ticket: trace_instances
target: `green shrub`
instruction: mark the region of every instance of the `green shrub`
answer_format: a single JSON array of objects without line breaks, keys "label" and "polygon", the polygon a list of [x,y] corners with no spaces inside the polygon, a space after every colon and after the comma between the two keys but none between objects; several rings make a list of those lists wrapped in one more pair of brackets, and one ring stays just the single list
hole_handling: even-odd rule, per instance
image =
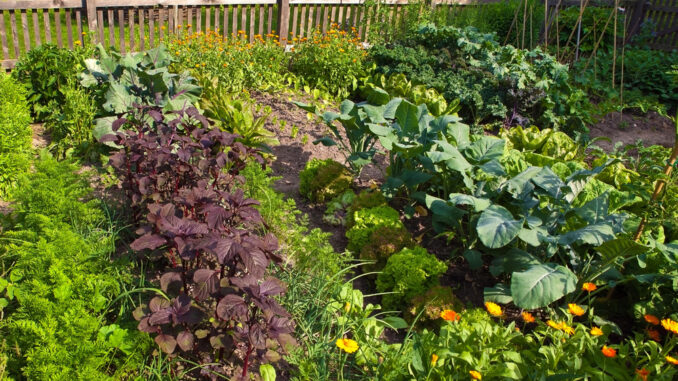
[{"label": "green shrub", "polygon": [[447,265],[443,262],[439,261],[435,256],[430,254],[422,246],[411,249],[406,248],[390,257],[387,262],[386,266],[376,279],[377,292],[395,292],[383,296],[382,303],[386,309],[401,309],[417,295],[421,295],[434,286],[438,285],[438,277],[447,271]]},{"label": "green shrub", "polygon": [[388,206],[380,206],[372,208],[358,210],[354,214],[354,225],[345,233],[348,240],[348,244],[347,249],[353,252],[358,253],[369,241],[370,237],[375,230],[381,227],[405,228],[403,224],[400,220],[398,211]]},{"label": "green shrub", "polygon": [[74,49],[60,48],[51,44],[43,44],[29,51],[21,56],[12,72],[13,77],[28,86],[29,90],[28,99],[33,109],[33,113],[37,120],[41,121],[53,112],[55,106],[59,107],[62,100],[62,89],[83,70],[82,61],[93,54],[92,48],[78,48]]},{"label": "green shrub", "polygon": [[384,267],[389,257],[393,254],[400,251],[406,247],[412,247],[414,243],[408,230],[403,226],[379,226],[370,234],[368,242],[360,251],[360,259],[364,260],[375,261],[375,263],[362,265],[365,272],[379,271]]},{"label": "green shrub", "polygon": [[94,120],[97,110],[94,100],[86,91],[70,80],[64,87],[59,89],[62,98],[58,106],[54,105],[54,112],[45,118],[45,126],[52,139],[52,143],[49,148],[57,157],[65,157],[74,151],[79,156],[92,160],[96,158],[96,145],[93,139],[92,132],[94,125]]},{"label": "green shrub", "polygon": [[354,215],[356,211],[363,209],[386,205],[386,200],[380,189],[366,189],[359,193],[348,208],[346,218],[346,226],[348,230],[355,224]]},{"label": "green shrub", "polygon": [[[3,308],[4,320],[0,320],[0,334],[7,343],[7,376],[11,379],[51,380],[56,379],[120,379],[122,375],[140,366],[150,346],[148,335],[137,331],[131,316],[118,316],[107,309],[111,301],[132,285],[129,263],[122,260],[111,261],[111,255],[115,252],[116,228],[103,212],[101,202],[94,200],[87,202],[80,201],[91,197],[86,177],[74,173],[77,167],[66,162],[59,163],[49,156],[35,162],[35,173],[26,177],[16,193],[16,208],[3,225],[3,238],[0,242],[0,264],[6,271],[7,305]],[[117,320],[115,325],[106,325],[108,318]]]},{"label": "green shrub", "polygon": [[27,170],[29,165],[29,156],[32,132],[30,125],[31,120],[29,108],[26,99],[26,89],[5,73],[0,73],[0,197],[6,197],[9,191],[14,185],[18,175]]},{"label": "green shrub", "polygon": [[307,164],[305,168],[300,174],[300,181],[299,190],[302,196],[313,202],[325,202],[341,194],[351,187],[353,180],[348,170],[341,164],[331,159],[322,160],[318,159],[311,159]]}]

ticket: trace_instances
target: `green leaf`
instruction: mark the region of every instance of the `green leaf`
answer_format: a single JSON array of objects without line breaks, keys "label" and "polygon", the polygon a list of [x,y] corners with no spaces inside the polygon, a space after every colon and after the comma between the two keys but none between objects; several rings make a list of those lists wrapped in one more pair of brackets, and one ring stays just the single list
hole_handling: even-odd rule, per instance
[{"label": "green leaf", "polygon": [[399,317],[395,316],[389,316],[382,319],[381,319],[387,326],[393,329],[404,329],[409,327],[409,326],[405,320]]},{"label": "green leaf", "polygon": [[405,100],[403,100],[399,105],[395,113],[395,118],[403,131],[407,134],[414,134],[419,132],[419,109],[413,104]]},{"label": "green leaf", "polygon": [[568,232],[560,236],[557,242],[562,245],[569,245],[575,242],[579,242],[585,244],[590,244],[596,246],[601,245],[605,242],[614,239],[615,235],[611,225],[606,223],[601,223],[597,224],[592,224],[580,229]]},{"label": "green leaf", "polygon": [[483,198],[478,198],[470,195],[458,193],[452,193],[449,197],[449,201],[454,204],[459,205],[469,205],[473,207],[474,211],[479,212],[483,211],[491,205],[491,200]]},{"label": "green leaf", "polygon": [[476,228],[478,236],[482,243],[489,248],[495,249],[505,246],[517,237],[523,224],[523,220],[515,220],[510,212],[504,207],[497,205],[493,205],[482,212],[478,220]]},{"label": "green leaf", "polygon": [[263,381],[275,381],[276,379],[276,372],[274,367],[270,364],[262,364],[259,368],[260,375]]},{"label": "green leaf", "polygon": [[562,189],[565,185],[559,177],[548,167],[544,167],[532,178],[532,182],[538,187],[544,190],[551,196],[556,199],[560,199],[563,194]]},{"label": "green leaf", "polygon": [[463,254],[464,258],[468,261],[470,270],[476,270],[482,267],[483,263],[482,259],[482,255],[479,251],[475,250],[465,250]]},{"label": "green leaf", "polygon": [[379,105],[379,106],[387,104],[391,99],[389,93],[382,89],[377,87],[374,87],[368,91],[367,98],[367,102],[374,105]]},{"label": "green leaf", "polygon": [[318,139],[313,142],[314,145],[321,144],[324,146],[333,146],[338,144],[331,138],[329,137],[324,137],[319,139]]},{"label": "green leaf", "polygon": [[525,271],[533,265],[541,264],[540,260],[531,254],[518,248],[512,248],[504,254],[497,256],[492,262],[489,268],[490,273],[495,277],[505,273],[510,274],[517,271]]},{"label": "green leaf", "polygon": [[605,261],[613,260],[619,257],[623,258],[627,258],[640,255],[648,251],[649,247],[640,244],[628,238],[618,238],[605,242],[594,249],[599,252]]},{"label": "green leaf", "polygon": [[515,303],[518,307],[526,309],[532,309],[544,307],[570,293],[576,290],[577,277],[572,271],[563,266],[552,263],[533,265],[525,271],[512,273],[511,292]]},{"label": "green leaf", "polygon": [[486,287],[484,289],[484,300],[487,301],[502,304],[507,304],[513,302],[513,298],[509,287],[502,283],[498,283],[493,287],[490,288]]},{"label": "green leaf", "polygon": [[135,102],[138,103],[139,99],[128,92],[127,88],[123,85],[118,83],[112,83],[109,88],[106,94],[106,101],[103,105],[103,108],[107,111],[118,114],[126,112],[130,109]]},{"label": "green leaf", "polygon": [[486,163],[492,160],[498,160],[503,156],[505,141],[502,139],[484,136],[470,145],[465,150],[466,156],[471,163],[478,165]]}]

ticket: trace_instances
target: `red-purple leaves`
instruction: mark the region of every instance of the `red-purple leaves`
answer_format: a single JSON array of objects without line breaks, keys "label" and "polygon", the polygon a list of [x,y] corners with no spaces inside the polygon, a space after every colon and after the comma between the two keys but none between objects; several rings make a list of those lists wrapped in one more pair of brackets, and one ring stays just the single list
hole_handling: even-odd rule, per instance
[{"label": "red-purple leaves", "polygon": [[245,167],[247,158],[261,159],[252,151],[236,141],[234,135],[210,129],[206,119],[194,108],[177,111],[171,120],[156,107],[139,107],[114,124],[116,133],[105,137],[123,148],[111,156],[110,163],[117,171],[134,210],[134,216],[139,226],[136,232],[139,236],[131,245],[132,249],[140,252],[161,251],[167,259],[168,271],[160,276],[160,287],[171,299],[155,296],[147,306],[136,310],[133,315],[140,320],[139,329],[152,334],[161,350],[171,354],[178,348],[198,361],[206,359],[221,360],[225,352],[242,354],[243,376],[255,360],[264,361],[281,357],[273,351],[279,345],[268,346],[276,341],[283,347],[290,342],[293,325],[288,314],[274,299],[285,291],[284,285],[272,278],[264,279],[269,264],[282,262],[277,239],[271,234],[259,236],[264,221],[255,207],[259,202],[245,197],[243,191],[234,187],[241,179],[237,172]]}]

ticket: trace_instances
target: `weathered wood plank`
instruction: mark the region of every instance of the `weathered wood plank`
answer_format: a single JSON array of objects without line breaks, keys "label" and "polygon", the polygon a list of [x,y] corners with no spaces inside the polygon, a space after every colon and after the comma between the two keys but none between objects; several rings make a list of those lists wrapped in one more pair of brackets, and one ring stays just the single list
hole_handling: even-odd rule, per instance
[{"label": "weathered wood plank", "polygon": [[149,10],[148,8],[149,31],[149,45],[150,49],[155,47],[155,33],[156,35],[155,21],[156,17],[155,16],[155,10],[154,8],[150,8]]},{"label": "weathered wood plank", "polygon": [[331,6],[325,6],[323,12],[322,32],[324,34],[326,33],[328,29],[329,17]]},{"label": "weathered wood plank", "polygon": [[222,36],[222,42],[223,40],[224,42],[228,35],[228,27],[229,11],[229,7],[225,6],[223,10],[223,15]]},{"label": "weathered wood plank", "polygon": [[9,54],[9,45],[7,39],[5,21],[5,15],[4,11],[0,11],[0,42],[2,45],[2,59],[5,60],[9,59],[10,55]]},{"label": "weathered wood plank", "polygon": [[271,34],[272,33],[273,23],[273,6],[271,5],[267,5],[268,11],[268,15],[267,34]]},{"label": "weathered wood plank", "polygon": [[125,17],[124,16],[124,11],[121,7],[118,11],[118,18],[117,18],[119,33],[119,44],[120,44],[119,48],[121,53],[124,54],[126,53],[125,30],[124,22]]},{"label": "weathered wood plank", "polygon": [[97,9],[97,31],[98,39],[97,41],[102,43],[105,41],[104,36],[104,10],[102,9]]},{"label": "weathered wood plank", "polygon": [[233,37],[237,37],[238,26],[238,22],[237,13],[238,15],[239,6],[233,6],[231,9],[233,14],[232,15],[232,33]]},{"label": "weathered wood plank", "polygon": [[144,8],[138,8],[138,22],[140,42],[140,51],[144,51],[145,49],[145,16],[144,18],[145,14]]},{"label": "weathered wood plank", "polygon": [[299,15],[300,21],[299,36],[300,38],[306,35],[306,27],[305,29],[307,10],[307,6],[303,5],[299,7]]},{"label": "weathered wood plank", "polygon": [[196,7],[195,9],[196,17],[195,21],[196,27],[195,25],[194,31],[199,32],[203,31],[202,30],[202,7]]},{"label": "weathered wood plank", "polygon": [[74,41],[81,41],[82,45],[82,32],[78,28],[81,24],[81,20],[78,16],[76,31],[78,32],[78,36],[74,39],[74,34],[72,26],[72,9],[66,9],[65,14],[66,27],[67,35],[67,40],[69,48],[73,49],[74,45]]},{"label": "weathered wood plank", "polygon": [[240,7],[241,19],[240,30],[244,31],[246,35],[247,33],[248,35],[247,26],[247,6],[242,6]]},{"label": "weathered wood plank", "polygon": [[[51,43],[52,41],[51,30],[51,21],[49,15],[49,11],[47,11],[43,9],[39,10],[41,11],[43,18],[43,23],[45,31],[45,42],[47,43]],[[3,31],[4,33],[4,27],[0,27]],[[1,15],[2,11],[0,11]],[[4,47],[5,43],[3,43]]]},{"label": "weathered wood plank", "polygon": [[9,1],[0,1],[0,10],[8,10],[13,9],[17,10],[24,9],[51,9],[74,8],[78,8],[82,7],[82,0],[37,0]]},{"label": "weathered wood plank", "polygon": [[56,34],[55,37],[56,42],[58,47],[62,47],[63,44],[62,39],[62,34],[61,17],[61,13],[59,9],[58,9],[54,11],[55,29]]},{"label": "weathered wood plank", "polygon": [[33,9],[31,12],[32,16],[32,20],[34,33],[34,37],[36,46],[42,45],[41,40],[41,31],[39,26],[38,11],[37,9]]},{"label": "weathered wood plank", "polygon": [[259,17],[258,34],[262,36],[265,34],[264,31],[264,25],[265,13],[264,13],[266,6],[264,5],[258,5],[259,13]]},{"label": "weathered wood plank", "polygon": [[114,13],[112,9],[108,7],[107,12],[108,34],[109,35],[108,44],[109,47],[114,47],[115,45],[114,17]]},{"label": "weathered wood plank", "polygon": [[290,7],[293,16],[292,25],[292,29],[291,36],[292,34],[294,38],[295,37],[299,34],[300,34],[297,28],[298,24],[298,18],[300,10],[299,11],[300,6],[293,6],[295,7]]},{"label": "weathered wood plank", "polygon": [[27,51],[31,49],[31,43],[30,38],[29,27],[27,18],[27,14],[26,10],[21,10],[21,18],[22,28],[24,47],[24,51]]},{"label": "weathered wood plank", "polygon": [[206,14],[205,25],[205,32],[209,32],[211,27],[211,7],[207,6],[205,10]]},{"label": "weathered wood plank", "polygon": [[135,31],[135,12],[133,8],[129,8],[127,13],[128,13],[129,35],[129,48],[130,52],[134,52],[136,40]]},{"label": "weathered wood plank", "polygon": [[255,5],[250,5],[249,7],[250,11],[249,29],[248,31],[249,41],[251,44],[254,40],[255,30]]},{"label": "weathered wood plank", "polygon": [[[83,32],[82,13],[81,9],[74,9],[74,10],[76,17],[76,27],[77,35],[75,40],[79,40],[82,45],[85,41]],[[67,20],[72,20],[71,11],[72,10],[68,10],[66,11],[67,15]]]}]

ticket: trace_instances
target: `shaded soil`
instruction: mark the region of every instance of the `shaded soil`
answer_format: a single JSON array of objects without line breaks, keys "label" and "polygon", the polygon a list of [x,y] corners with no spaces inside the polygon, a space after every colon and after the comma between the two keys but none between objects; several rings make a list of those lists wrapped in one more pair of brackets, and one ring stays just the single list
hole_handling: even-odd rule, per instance
[{"label": "shaded soil", "polygon": [[598,137],[608,138],[611,141],[599,140],[594,144],[607,151],[612,151],[617,141],[624,145],[637,143],[640,139],[645,146],[660,145],[667,147],[673,147],[675,139],[675,125],[670,119],[662,116],[653,111],[644,116],[640,116],[627,113],[612,112],[603,117],[599,122],[590,127],[590,135],[592,139]]}]

